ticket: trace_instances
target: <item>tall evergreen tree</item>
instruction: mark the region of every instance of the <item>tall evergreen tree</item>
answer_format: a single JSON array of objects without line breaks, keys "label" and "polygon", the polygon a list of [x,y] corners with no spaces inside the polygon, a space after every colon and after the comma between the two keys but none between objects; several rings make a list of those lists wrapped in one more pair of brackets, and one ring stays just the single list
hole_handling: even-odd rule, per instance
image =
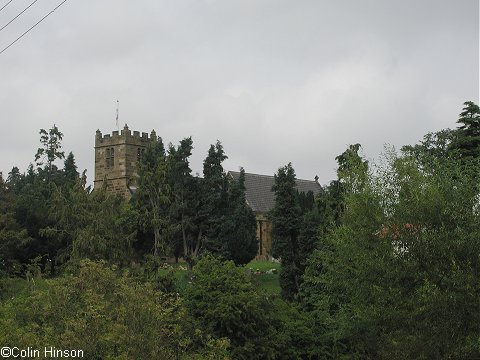
[{"label": "tall evergreen tree", "polygon": [[289,164],[279,169],[274,178],[275,182],[273,189],[275,193],[275,204],[270,216],[272,223],[272,256],[281,258],[281,269],[279,278],[283,297],[289,299],[293,299],[299,288],[300,280],[300,273],[298,247],[298,237],[300,232],[301,218],[301,210],[295,185],[296,175],[290,162]]},{"label": "tall evergreen tree", "polygon": [[74,157],[71,152],[66,160],[64,170],[60,172],[54,164],[55,161],[64,158],[61,143],[63,135],[56,126],[48,131],[40,129],[40,138],[41,146],[34,157],[38,166],[35,170],[31,163],[26,174],[21,174],[18,168],[14,167],[9,174],[6,185],[8,189],[15,197],[15,202],[12,214],[19,227],[25,229],[28,235],[28,245],[23,250],[23,262],[27,263],[35,259],[40,259],[40,264],[43,270],[49,265],[51,273],[54,273],[58,256],[65,258],[64,254],[69,253],[67,248],[71,247],[71,239],[67,240],[66,236],[60,236],[61,232],[49,231],[58,227],[54,215],[57,210],[54,205],[54,200],[56,196],[67,183],[71,188],[78,178]]},{"label": "tall evergreen tree", "polygon": [[22,273],[24,269],[22,265],[28,258],[27,248],[32,239],[28,235],[27,231],[20,226],[15,219],[14,215],[15,205],[15,200],[13,192],[8,188],[0,172],[0,274],[5,273],[11,275],[18,275]]},{"label": "tall evergreen tree", "polygon": [[169,233],[173,252],[176,257],[183,256],[191,268],[200,250],[202,236],[197,219],[198,208],[200,204],[199,199],[199,179],[192,176],[189,161],[193,147],[191,136],[182,140],[177,147],[171,145],[169,146],[167,163],[168,179],[171,192],[171,200],[169,206]]},{"label": "tall evergreen tree", "polygon": [[[72,257],[76,260],[86,258],[94,260],[105,260],[111,263],[128,264],[132,257],[132,246],[136,236],[138,212],[120,196],[109,194],[103,189],[89,193],[78,179],[75,187],[69,190],[66,197],[60,195],[57,201],[63,204],[64,210],[53,212],[58,219],[57,223],[70,232],[73,239],[71,250]],[[68,212],[70,216],[64,216]]]},{"label": "tall evergreen tree", "polygon": [[222,163],[227,157],[224,152],[222,144],[218,140],[215,145],[211,145],[206,158],[203,163],[203,178],[201,182],[201,206],[199,210],[199,214],[200,220],[203,225],[201,230],[205,237],[205,249],[215,254],[220,254],[223,246],[222,241],[220,238],[221,223],[227,207],[227,196],[228,182],[223,168]]},{"label": "tall evergreen tree", "polygon": [[228,214],[223,217],[219,237],[223,245],[222,255],[228,260],[232,260],[238,265],[242,265],[248,263],[256,256],[258,249],[258,241],[256,237],[256,219],[253,212],[246,202],[245,191],[245,172],[243,167],[240,172],[240,176],[238,180],[229,184],[228,210]]},{"label": "tall evergreen tree", "polygon": [[56,187],[55,183],[51,181],[48,171],[39,168],[36,172],[31,164],[25,176],[22,175],[20,180],[15,184],[13,188],[16,195],[15,208],[15,218],[19,225],[27,231],[32,240],[29,244],[27,251],[27,259],[41,258],[41,266],[44,270],[49,263],[52,274],[55,269],[55,261],[51,261],[55,255],[56,249],[53,242],[49,239],[41,234],[41,229],[51,225],[51,221],[49,218],[49,205],[54,191]]},{"label": "tall evergreen tree", "polygon": [[64,162],[63,174],[65,181],[64,179],[66,185],[72,186],[74,185],[79,176],[79,174],[77,170],[77,165],[76,165],[74,156],[72,152],[70,152],[66,158]]},{"label": "tall evergreen tree", "polygon": [[321,219],[321,232],[324,233],[329,229],[340,225],[342,216],[344,209],[345,186],[338,180],[334,180],[324,187],[322,191],[317,198],[317,205]]},{"label": "tall evergreen tree", "polygon": [[460,125],[455,133],[455,137],[451,145],[451,149],[457,152],[461,158],[467,160],[480,157],[480,107],[471,101],[466,101],[463,110],[460,114],[460,118],[457,121]]},{"label": "tall evergreen tree", "polygon": [[14,166],[10,172],[9,171],[8,176],[6,182],[6,186],[7,186],[9,190],[14,191],[12,192],[17,193],[17,189],[21,186],[21,183],[24,177],[20,172],[19,168],[15,166]]},{"label": "tall evergreen tree", "polygon": [[154,236],[154,256],[165,256],[168,254],[167,241],[165,234],[165,230],[167,226],[167,205],[170,199],[170,187],[168,183],[167,172],[167,166],[165,149],[162,141],[160,137],[159,139],[150,143],[137,165],[138,179],[137,177],[138,192],[137,196],[144,212],[153,230]]},{"label": "tall evergreen tree", "polygon": [[[309,258],[313,252],[318,247],[319,241],[319,236],[321,233],[321,224],[322,218],[317,206],[314,206],[305,212],[301,219],[302,220],[298,237],[298,259],[297,264],[300,277],[304,274]],[[300,279],[299,287],[302,282],[302,278]]]}]

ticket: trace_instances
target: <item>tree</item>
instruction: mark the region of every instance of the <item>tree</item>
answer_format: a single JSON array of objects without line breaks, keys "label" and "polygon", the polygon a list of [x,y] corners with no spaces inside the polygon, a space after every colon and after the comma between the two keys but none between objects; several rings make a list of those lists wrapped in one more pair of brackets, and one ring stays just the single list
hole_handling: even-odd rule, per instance
[{"label": "tree", "polygon": [[224,152],[222,144],[218,140],[215,145],[211,145],[206,158],[203,163],[203,178],[201,182],[201,206],[199,210],[199,219],[202,225],[200,230],[205,239],[204,245],[205,249],[216,255],[221,253],[223,245],[220,235],[220,230],[222,219],[227,207],[228,185],[228,181],[222,165],[222,163],[227,157]]},{"label": "tree", "polygon": [[358,144],[351,145],[341,154],[334,159],[338,161],[337,178],[347,189],[345,190],[355,191],[361,188],[364,184],[368,169],[368,161],[364,160],[358,153],[361,149],[361,145],[357,143]]},{"label": "tree", "polygon": [[414,157],[422,166],[426,171],[435,166],[437,159],[445,159],[453,156],[452,145],[455,135],[455,131],[450,129],[444,129],[437,132],[426,134],[420,144],[403,146],[401,149],[404,154]]},{"label": "tree", "polygon": [[463,110],[460,114],[457,123],[461,124],[455,132],[455,137],[451,144],[450,148],[458,153],[461,159],[467,160],[480,157],[480,107],[471,101],[464,102],[464,106]]},{"label": "tree", "polygon": [[64,162],[64,166],[63,173],[65,179],[65,183],[69,186],[73,186],[78,178],[79,176],[75,162],[75,160],[74,156],[72,152],[70,152]]},{"label": "tree", "polygon": [[138,176],[137,180],[138,188],[138,198],[148,219],[153,229],[154,237],[154,256],[166,256],[168,252],[166,237],[162,235],[162,231],[167,227],[166,218],[166,207],[170,199],[170,188],[167,177],[167,164],[164,146],[160,137],[158,140],[154,141],[149,144],[137,165],[137,170]]},{"label": "tree", "polygon": [[293,299],[299,288],[300,280],[299,255],[298,252],[298,237],[300,232],[301,218],[301,211],[298,200],[298,194],[295,188],[295,172],[290,162],[289,164],[279,169],[274,178],[275,183],[272,190],[275,192],[275,204],[273,209],[270,214],[270,219],[272,223],[272,256],[281,258],[281,268],[279,278],[283,296],[288,299]]},{"label": "tree", "polygon": [[1,172],[0,175],[0,274],[5,273],[9,275],[22,275],[25,269],[22,265],[26,260],[27,256],[27,249],[32,239],[28,235],[27,231],[20,226],[15,219],[14,215],[15,203],[15,199],[11,190],[7,188],[7,185],[3,179]]},{"label": "tree", "polygon": [[49,213],[48,209],[55,186],[54,182],[49,179],[48,171],[40,169],[34,170],[33,165],[30,165],[25,175],[20,175],[17,180],[8,184],[15,196],[14,216],[16,221],[22,229],[26,229],[31,241],[26,249],[25,259],[25,263],[36,258],[40,257],[42,270],[46,269],[50,264],[50,270],[53,274],[55,267],[55,262],[50,261],[57,251],[52,241],[41,234],[41,229],[50,226]]},{"label": "tree", "polygon": [[6,182],[6,187],[7,185],[8,189],[14,192],[16,192],[17,187],[19,187],[23,177],[18,167],[14,166],[10,172],[9,171],[8,176]]},{"label": "tree", "polygon": [[303,280],[302,277],[305,271],[307,264],[309,258],[313,252],[319,245],[319,233],[321,229],[321,224],[322,218],[317,207],[314,207],[303,214],[297,242],[298,246],[298,258],[297,263],[298,271],[300,276],[299,281],[299,289]]},{"label": "tree", "polygon": [[38,148],[37,152],[35,156],[35,160],[38,166],[45,165],[48,173],[49,177],[54,169],[53,164],[56,159],[64,159],[64,152],[60,150],[62,149],[61,142],[63,138],[63,134],[58,129],[55,124],[48,132],[44,129],[40,129],[40,141],[43,147]]},{"label": "tree", "polygon": [[22,348],[42,349],[48,344],[55,344],[56,349],[76,349],[84,351],[82,357],[90,359],[180,359],[184,360],[203,359],[226,359],[228,343],[225,339],[212,339],[201,329],[193,327],[182,299],[176,295],[167,294],[156,291],[151,283],[140,283],[126,272],[121,273],[118,268],[108,266],[104,263],[82,260],[75,272],[47,281],[29,291],[16,292],[14,296],[0,302],[0,342],[6,346]]},{"label": "tree", "polygon": [[212,256],[206,256],[199,260],[193,271],[193,280],[187,289],[185,300],[187,310],[192,317],[198,321],[201,327],[218,339],[226,337],[230,340],[232,358],[239,359],[260,359],[271,358],[273,339],[269,339],[270,334],[269,311],[269,302],[256,292],[244,269],[236,266],[232,261],[223,262]]},{"label": "tree", "polygon": [[54,274],[58,257],[67,259],[71,250],[71,241],[62,236],[58,232],[50,231],[58,227],[52,214],[56,209],[52,205],[52,201],[59,189],[67,184],[72,187],[78,177],[74,157],[71,151],[65,162],[65,167],[63,171],[59,171],[53,162],[65,158],[61,143],[63,135],[55,125],[48,131],[40,129],[40,141],[43,146],[36,151],[35,160],[38,167],[35,171],[31,164],[26,175],[20,175],[12,170],[11,177],[14,190],[18,195],[18,199],[15,214],[20,224],[27,229],[28,233],[33,239],[28,249],[30,259],[41,257],[41,263],[43,270],[49,263],[51,274]]},{"label": "tree", "polygon": [[227,215],[223,217],[220,229],[220,233],[219,237],[223,244],[223,248],[221,252],[224,258],[228,260],[233,260],[236,265],[243,265],[248,263],[256,256],[258,249],[258,241],[256,235],[257,226],[255,216],[253,212],[246,202],[245,191],[245,172],[243,167],[240,172],[240,176],[238,180],[229,184],[228,205],[229,209]]},{"label": "tree", "polygon": [[132,246],[136,233],[138,214],[124,199],[117,195],[107,194],[105,187],[91,193],[87,189],[78,177],[73,187],[57,188],[53,195],[48,209],[51,225],[42,229],[40,233],[49,240],[52,247],[56,249],[55,256],[52,261],[58,260],[59,264],[64,264],[72,258],[76,261],[86,258],[93,260],[106,260],[111,263],[123,264],[128,263],[132,256]]},{"label": "tree", "polygon": [[[342,224],[324,237],[322,246],[315,251],[306,270],[302,287],[302,299],[321,330],[320,345],[325,347],[331,358],[375,358],[462,359],[478,356],[478,297],[480,286],[474,274],[479,272],[480,244],[475,240],[479,235],[478,191],[474,185],[477,180],[460,164],[451,158],[438,161],[432,171],[426,173],[416,158],[391,155],[385,168],[375,174],[368,174],[361,188],[346,193],[346,204]],[[348,174],[352,178],[364,177],[360,169],[360,174]]]},{"label": "tree", "polygon": [[331,229],[340,225],[344,209],[345,185],[338,180],[334,180],[324,187],[322,192],[317,196],[316,203],[321,218],[320,223],[322,224],[320,228],[321,234],[325,233]]},{"label": "tree", "polygon": [[200,250],[202,233],[198,225],[197,215],[200,204],[199,199],[200,193],[199,188],[199,179],[192,177],[189,162],[193,147],[192,139],[190,137],[182,140],[177,148],[170,144],[168,151],[167,166],[167,171],[168,183],[171,190],[168,214],[169,218],[169,231],[174,254],[177,258],[182,255],[191,268]]}]

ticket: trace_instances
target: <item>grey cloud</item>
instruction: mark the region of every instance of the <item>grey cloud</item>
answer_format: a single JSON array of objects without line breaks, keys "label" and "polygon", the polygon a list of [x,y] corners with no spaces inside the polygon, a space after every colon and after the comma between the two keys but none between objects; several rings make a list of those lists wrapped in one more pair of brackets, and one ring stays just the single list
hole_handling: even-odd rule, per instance
[{"label": "grey cloud", "polygon": [[[8,172],[14,164],[25,170],[38,146],[38,130],[56,123],[65,134],[64,147],[75,153],[80,169],[87,168],[90,182],[93,175],[93,138],[97,128],[107,133],[115,129],[116,98],[120,100],[120,126],[127,122],[132,130],[149,131],[154,128],[168,142],[176,143],[185,136],[193,136],[195,151],[191,161],[194,170],[200,172],[209,144],[220,138],[229,156],[225,167],[235,170],[244,165],[247,171],[271,174],[291,160],[299,177],[310,178],[318,174],[323,184],[334,177],[335,158],[349,143],[362,142],[367,156],[374,157],[382,151],[384,142],[399,146],[417,141],[426,132],[453,126],[464,100],[478,101],[478,2],[470,0],[459,3],[448,1],[296,1],[278,0],[214,1],[183,0],[174,2],[147,0],[139,2],[110,0],[70,1],[30,34],[0,57],[0,90],[2,129],[9,134],[1,144],[0,171]],[[55,1],[47,0],[0,36],[0,46],[55,5]],[[10,13],[0,13],[0,23],[26,4],[19,3]]]}]

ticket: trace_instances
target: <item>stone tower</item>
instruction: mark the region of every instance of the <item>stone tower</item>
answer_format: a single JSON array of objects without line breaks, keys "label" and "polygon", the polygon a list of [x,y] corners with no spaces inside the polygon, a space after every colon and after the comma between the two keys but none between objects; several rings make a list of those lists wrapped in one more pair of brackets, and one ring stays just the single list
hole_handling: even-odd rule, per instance
[{"label": "stone tower", "polygon": [[101,188],[106,180],[107,191],[119,194],[125,197],[130,197],[129,181],[136,173],[136,164],[145,150],[149,142],[158,140],[156,134],[153,129],[149,137],[147,133],[140,134],[138,131],[131,132],[126,124],[122,131],[113,131],[112,135],[108,134],[103,136],[99,129],[96,131],[95,142],[95,173],[94,190]]}]

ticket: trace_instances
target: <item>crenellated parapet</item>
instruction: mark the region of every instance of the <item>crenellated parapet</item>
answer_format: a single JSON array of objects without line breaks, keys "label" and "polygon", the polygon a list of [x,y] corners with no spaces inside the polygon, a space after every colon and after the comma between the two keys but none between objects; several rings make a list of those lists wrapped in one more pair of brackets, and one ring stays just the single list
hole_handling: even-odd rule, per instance
[{"label": "crenellated parapet", "polygon": [[99,130],[96,131],[95,142],[95,147],[100,146],[108,146],[117,144],[122,143],[133,144],[137,144],[145,146],[150,142],[158,140],[155,130],[154,130],[149,134],[145,132],[140,133],[139,131],[131,131],[128,127],[126,123],[124,127],[121,131],[114,131],[110,134],[103,135],[101,131]]}]

